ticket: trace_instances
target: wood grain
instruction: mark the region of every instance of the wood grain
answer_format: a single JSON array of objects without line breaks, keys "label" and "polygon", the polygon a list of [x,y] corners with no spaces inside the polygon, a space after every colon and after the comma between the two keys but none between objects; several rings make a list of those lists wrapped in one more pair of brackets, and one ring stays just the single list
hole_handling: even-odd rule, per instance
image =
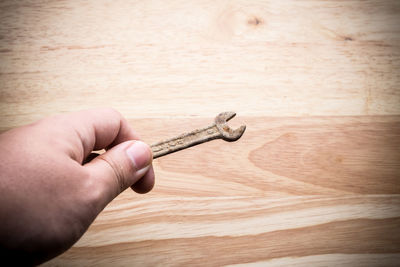
[{"label": "wood grain", "polygon": [[[0,37],[2,90],[0,111],[4,119],[12,116],[7,125],[16,126],[50,114],[100,106],[115,106],[127,117],[208,116],[227,110],[234,110],[243,115],[279,116],[330,115],[391,115],[399,113],[400,26],[399,1],[206,1],[155,1],[133,2],[121,1],[93,1],[83,4],[72,1],[21,2],[3,1],[0,7],[1,26]],[[255,25],[255,18],[261,22]]]},{"label": "wood grain", "polygon": [[147,195],[137,195],[130,191],[123,192],[102,212],[88,231],[69,251],[49,262],[44,266],[224,266],[398,266],[400,256],[400,1],[342,1],[338,0],[320,1],[219,0],[183,1],[111,1],[0,1],[0,131],[32,122],[46,115],[94,107],[111,106],[119,110],[148,144],[206,125],[221,111],[234,110],[238,115],[231,125],[247,124],[247,130],[239,142],[229,143],[218,140],[158,159],[154,163],[157,179],[155,189]]}]

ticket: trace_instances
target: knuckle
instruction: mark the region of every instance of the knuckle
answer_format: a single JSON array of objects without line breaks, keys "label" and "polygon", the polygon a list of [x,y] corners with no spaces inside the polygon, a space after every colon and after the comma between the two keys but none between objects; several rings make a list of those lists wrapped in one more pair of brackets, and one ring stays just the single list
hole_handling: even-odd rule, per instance
[{"label": "knuckle", "polygon": [[71,123],[68,119],[68,115],[64,114],[55,114],[57,115],[52,115],[48,117],[44,118],[43,118],[32,124],[33,126],[37,126],[46,128],[47,129],[51,129],[52,131],[56,131],[61,128],[71,127]]},{"label": "knuckle", "polygon": [[89,205],[94,205],[94,204],[99,202],[102,198],[102,192],[98,177],[94,177],[88,172],[85,176],[81,178],[82,183],[80,187],[81,192],[79,192],[79,195],[84,199],[80,199],[80,203],[85,203]]},{"label": "knuckle", "polygon": [[107,107],[109,108],[104,108],[104,112],[106,112],[112,114],[117,117],[122,118],[122,116],[120,112],[115,109],[111,107]]}]

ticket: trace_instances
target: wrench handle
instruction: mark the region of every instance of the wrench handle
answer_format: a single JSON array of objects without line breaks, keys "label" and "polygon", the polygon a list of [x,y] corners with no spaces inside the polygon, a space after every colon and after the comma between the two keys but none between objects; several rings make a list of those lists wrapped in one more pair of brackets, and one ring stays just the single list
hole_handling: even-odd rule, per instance
[{"label": "wrench handle", "polygon": [[175,152],[186,148],[210,141],[215,139],[222,138],[222,136],[217,128],[215,124],[205,128],[192,131],[173,138],[164,140],[154,144],[151,147],[153,154],[153,159]]}]

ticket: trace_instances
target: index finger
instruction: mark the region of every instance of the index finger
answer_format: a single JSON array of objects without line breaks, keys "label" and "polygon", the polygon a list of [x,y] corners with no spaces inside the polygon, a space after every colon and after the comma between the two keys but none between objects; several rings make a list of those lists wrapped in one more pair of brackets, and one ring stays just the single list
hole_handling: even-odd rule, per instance
[{"label": "index finger", "polygon": [[83,159],[87,157],[93,150],[107,149],[126,141],[133,140],[139,140],[139,136],[128,123],[124,117],[117,111],[111,108],[102,108],[100,109],[95,109],[80,111],[64,115],[56,116],[58,123],[61,123],[60,127],[68,126],[68,129],[64,129],[66,133],[72,129],[78,135],[78,139],[80,140],[83,152]]}]

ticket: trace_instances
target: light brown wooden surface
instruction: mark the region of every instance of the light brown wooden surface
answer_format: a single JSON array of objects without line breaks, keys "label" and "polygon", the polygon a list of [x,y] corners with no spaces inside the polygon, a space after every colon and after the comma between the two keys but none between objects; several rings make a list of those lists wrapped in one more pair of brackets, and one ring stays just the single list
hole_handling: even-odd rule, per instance
[{"label": "light brown wooden surface", "polygon": [[400,261],[400,1],[177,1],[122,1],[1,1],[0,9],[0,131],[31,122],[49,114],[110,105],[123,114],[146,141],[150,143],[208,124],[220,111],[233,110],[239,114],[231,124],[247,123],[247,129],[243,137],[236,143],[215,141],[158,159],[154,163],[157,179],[155,189],[145,196],[126,191],[112,202],[99,216],[86,234],[69,251],[46,264],[50,266],[182,266],[193,265],[214,266],[242,264],[276,266],[397,266]]}]

